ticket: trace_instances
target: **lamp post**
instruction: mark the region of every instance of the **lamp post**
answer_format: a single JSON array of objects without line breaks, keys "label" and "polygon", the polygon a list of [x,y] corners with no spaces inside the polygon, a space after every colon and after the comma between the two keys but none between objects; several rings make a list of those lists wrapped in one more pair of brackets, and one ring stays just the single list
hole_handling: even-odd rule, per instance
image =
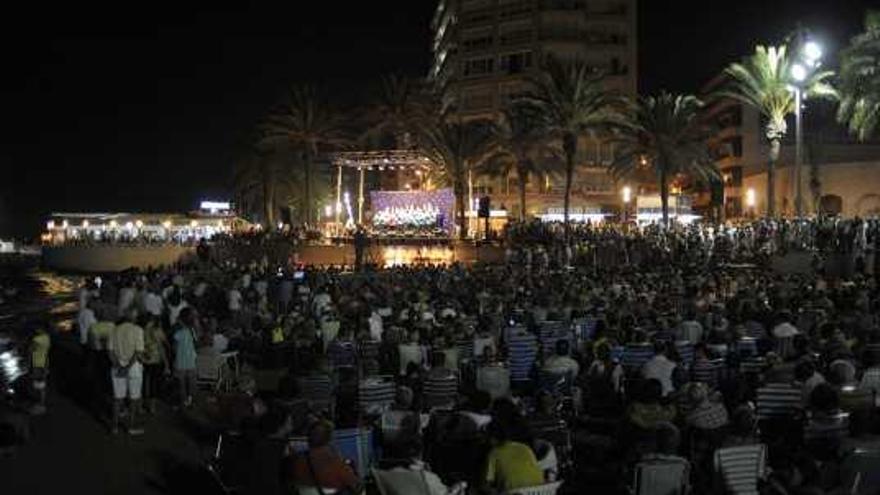
[{"label": "lamp post", "polygon": [[799,218],[803,216],[802,174],[803,156],[803,133],[802,114],[803,84],[814,70],[820,66],[822,53],[821,47],[814,41],[803,42],[803,36],[799,33],[800,47],[800,57],[791,67],[790,71],[795,99],[795,204],[796,216]]},{"label": "lamp post", "polygon": [[631,203],[632,195],[632,190],[630,186],[624,186],[621,192],[624,205],[623,212],[623,219],[624,223],[628,223],[629,205],[630,201]]}]

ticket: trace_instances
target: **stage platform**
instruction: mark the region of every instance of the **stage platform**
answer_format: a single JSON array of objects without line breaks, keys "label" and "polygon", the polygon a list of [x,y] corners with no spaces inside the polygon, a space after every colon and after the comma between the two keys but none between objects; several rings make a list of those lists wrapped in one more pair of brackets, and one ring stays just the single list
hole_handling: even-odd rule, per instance
[{"label": "stage platform", "polygon": [[[504,248],[494,245],[482,245],[478,246],[473,243],[447,239],[443,242],[427,243],[414,243],[412,239],[407,239],[402,242],[377,242],[372,238],[365,254],[365,262],[383,266],[422,264],[449,264],[454,262],[469,264],[480,262],[499,263],[504,261]],[[307,265],[353,265],[355,260],[355,251],[353,243],[343,243],[334,245],[310,245],[300,246],[297,250],[297,260]]]}]

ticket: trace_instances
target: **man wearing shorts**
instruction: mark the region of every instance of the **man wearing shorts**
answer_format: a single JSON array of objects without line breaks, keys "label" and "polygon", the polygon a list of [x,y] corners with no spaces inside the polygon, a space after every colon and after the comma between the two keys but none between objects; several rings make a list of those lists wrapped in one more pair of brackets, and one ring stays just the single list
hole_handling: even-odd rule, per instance
[{"label": "man wearing shorts", "polygon": [[136,424],[140,411],[140,401],[142,396],[144,341],[144,332],[142,328],[134,323],[137,317],[136,310],[130,309],[125,315],[123,322],[115,327],[108,340],[108,351],[111,363],[111,378],[114,398],[112,430],[114,434],[118,433],[119,422],[126,397],[130,400],[128,417],[129,423],[128,430],[131,435],[144,433]]}]

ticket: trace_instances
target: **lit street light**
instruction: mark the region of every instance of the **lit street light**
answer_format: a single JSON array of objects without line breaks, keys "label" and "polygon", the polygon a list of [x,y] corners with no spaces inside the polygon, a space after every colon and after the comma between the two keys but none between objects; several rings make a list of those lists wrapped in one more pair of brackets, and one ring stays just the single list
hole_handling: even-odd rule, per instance
[{"label": "lit street light", "polygon": [[793,63],[790,69],[790,76],[792,80],[795,99],[795,202],[796,217],[803,217],[802,171],[803,165],[803,130],[802,115],[803,83],[808,79],[812,72],[821,65],[822,48],[816,41],[804,41],[802,30],[796,38],[799,42],[799,59]]},{"label": "lit street light", "polygon": [[791,71],[791,75],[793,79],[797,82],[803,82],[807,77],[807,70],[802,64],[797,63],[792,66]]}]

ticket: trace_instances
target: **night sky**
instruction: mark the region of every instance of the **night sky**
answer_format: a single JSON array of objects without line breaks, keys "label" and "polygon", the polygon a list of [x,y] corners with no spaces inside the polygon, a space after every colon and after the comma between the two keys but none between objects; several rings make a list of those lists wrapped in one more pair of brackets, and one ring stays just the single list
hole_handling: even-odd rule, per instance
[{"label": "night sky", "polygon": [[[430,58],[428,25],[436,2],[432,0],[409,0],[396,2],[314,2],[286,2],[248,5],[227,9],[189,10],[180,2],[162,8],[151,2],[121,11],[89,10],[82,1],[65,11],[54,6],[38,10],[6,13],[0,34],[3,69],[0,86],[3,131],[0,136],[0,236],[36,234],[49,211],[185,211],[204,198],[228,199],[234,152],[249,130],[292,82],[313,81],[337,95],[337,101],[350,105],[366,99],[380,75],[394,71],[417,76],[426,74]],[[860,29],[862,14],[868,6],[880,7],[880,1],[832,0],[821,1],[771,0],[730,2],[670,0],[640,0],[640,86],[643,91],[696,91],[726,64],[750,51],[756,41],[776,42],[799,21],[814,30],[832,51]]]}]

